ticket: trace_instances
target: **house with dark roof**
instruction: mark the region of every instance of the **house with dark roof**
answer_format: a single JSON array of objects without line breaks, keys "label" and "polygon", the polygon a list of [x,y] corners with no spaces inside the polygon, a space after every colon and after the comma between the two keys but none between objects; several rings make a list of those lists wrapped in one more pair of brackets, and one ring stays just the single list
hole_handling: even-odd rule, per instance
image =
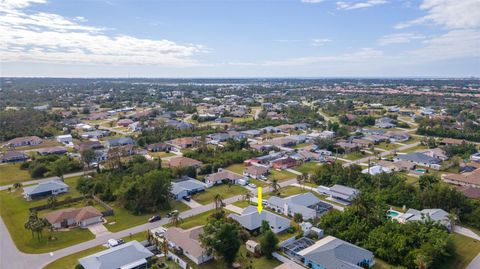
[{"label": "house with dark roof", "polygon": [[133,139],[129,137],[120,137],[122,138],[112,139],[107,141],[106,144],[107,148],[119,147],[120,146],[133,145],[134,143]]},{"label": "house with dark roof", "polygon": [[326,236],[326,237],[318,241],[314,244],[298,252],[298,254],[302,259],[304,264],[307,268],[322,269],[327,268],[358,269],[362,269],[366,267],[372,267],[375,263],[374,256],[372,252],[332,236]]},{"label": "house with dark roof", "polygon": [[102,149],[103,147],[103,145],[98,141],[86,141],[76,145],[75,144],[75,149],[80,152],[87,150],[93,150]]},{"label": "house with dark roof", "polygon": [[260,214],[255,206],[249,206],[243,210],[241,215],[236,214],[232,213],[228,217],[240,223],[240,225],[250,232],[258,230],[264,220],[268,222],[271,229],[274,233],[278,233],[284,231],[290,227],[290,220],[286,218],[266,210],[262,210]]},{"label": "house with dark roof", "polygon": [[69,191],[69,186],[63,182],[59,180],[49,180],[51,181],[42,182],[38,184],[30,186],[24,187],[23,190],[23,195],[25,199],[29,200],[44,196],[57,195],[63,193],[65,193]]},{"label": "house with dark roof", "polygon": [[165,151],[169,151],[171,150],[171,146],[165,143],[161,142],[157,143],[155,143],[147,145],[147,150],[153,152]]},{"label": "house with dark roof", "polygon": [[197,160],[191,158],[185,157],[173,157],[168,160],[168,166],[172,168],[192,167],[198,168],[203,165],[203,163]]},{"label": "house with dark roof", "polygon": [[54,154],[61,155],[67,153],[67,149],[65,147],[59,146],[55,146],[53,147],[41,148],[37,150],[37,153],[44,156],[46,155],[50,155]]},{"label": "house with dark roof", "polygon": [[9,151],[0,156],[0,163],[15,162],[22,162],[28,160],[28,156],[22,152],[18,151],[11,150]]},{"label": "house with dark roof", "polygon": [[441,160],[427,155],[422,153],[417,152],[413,152],[408,154],[398,155],[393,158],[394,161],[407,161],[413,163],[413,164],[431,168],[437,170],[441,168]]},{"label": "house with dark roof", "polygon": [[140,269],[147,268],[147,261],[154,254],[137,241],[131,241],[85,257],[78,260],[81,266],[85,269],[128,269],[126,268],[135,269]]},{"label": "house with dark roof", "polygon": [[3,146],[6,147],[12,147],[31,146],[35,146],[40,144],[44,141],[42,139],[36,136],[28,136],[26,137],[20,137],[12,139],[6,142]]}]

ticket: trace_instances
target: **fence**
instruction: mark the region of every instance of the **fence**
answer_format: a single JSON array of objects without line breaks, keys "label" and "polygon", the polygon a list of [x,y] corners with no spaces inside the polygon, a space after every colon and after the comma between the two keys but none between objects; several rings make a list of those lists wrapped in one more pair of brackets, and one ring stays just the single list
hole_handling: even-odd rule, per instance
[{"label": "fence", "polygon": [[46,204],[30,208],[29,209],[30,212],[35,211],[39,211],[52,208],[53,207],[60,206],[77,202],[82,200],[86,198],[90,198],[92,199],[101,205],[105,210],[101,212],[104,217],[114,215],[114,211],[113,208],[99,198],[94,195],[88,195],[84,197],[83,196],[67,199],[55,202],[55,204]]}]

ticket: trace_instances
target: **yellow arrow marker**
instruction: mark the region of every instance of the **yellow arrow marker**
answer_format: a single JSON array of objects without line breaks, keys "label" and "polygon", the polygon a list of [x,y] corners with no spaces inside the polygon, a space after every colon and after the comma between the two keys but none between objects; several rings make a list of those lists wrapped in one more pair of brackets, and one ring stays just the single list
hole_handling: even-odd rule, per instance
[{"label": "yellow arrow marker", "polygon": [[257,209],[260,214],[261,212],[263,207],[262,192],[262,187],[258,187],[257,190],[258,190],[257,199]]}]

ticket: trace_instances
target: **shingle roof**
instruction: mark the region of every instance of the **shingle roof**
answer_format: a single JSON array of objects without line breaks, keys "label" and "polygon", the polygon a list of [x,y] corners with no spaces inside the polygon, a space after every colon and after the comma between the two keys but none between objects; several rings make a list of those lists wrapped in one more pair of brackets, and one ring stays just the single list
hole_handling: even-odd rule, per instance
[{"label": "shingle roof", "polygon": [[237,180],[243,178],[243,176],[232,172],[227,170],[224,170],[219,172],[210,174],[205,177],[205,180],[208,181],[213,182],[225,180]]},{"label": "shingle roof", "polygon": [[422,153],[417,152],[413,152],[408,154],[400,155],[396,157],[397,159],[411,161],[417,163],[418,163],[439,164],[441,161],[435,158],[429,156]]},{"label": "shingle roof", "polygon": [[180,228],[174,227],[168,228],[165,234],[165,236],[169,242],[171,242],[177,246],[182,248],[186,252],[187,252],[196,257],[200,256],[206,251],[201,245],[199,240],[199,236],[203,231],[203,226],[198,226],[188,229],[189,230],[184,230]]},{"label": "shingle roof", "polygon": [[255,206],[249,206],[245,208],[241,215],[234,214],[230,214],[228,217],[233,219],[237,221],[245,228],[249,230],[254,230],[260,228],[263,220],[266,220],[271,226],[276,227],[282,227],[286,228],[290,226],[290,220],[284,217],[280,216],[268,211],[263,210],[260,214]]},{"label": "shingle roof", "polygon": [[63,182],[59,180],[51,180],[46,182],[42,182],[36,185],[32,186],[24,187],[23,189],[25,194],[32,195],[36,194],[64,188],[68,188],[69,186]]},{"label": "shingle roof", "polygon": [[125,265],[130,264],[149,257],[153,256],[153,253],[152,253],[138,242],[136,241],[132,241],[127,243],[105,250],[83,258],[79,259],[79,263],[86,269],[105,269],[120,268]]},{"label": "shingle roof", "polygon": [[173,182],[172,184],[172,188],[171,193],[172,193],[176,195],[182,192],[183,191],[188,190],[186,191],[194,190],[202,188],[205,188],[205,184],[197,180],[193,179],[188,179],[190,180],[186,180],[178,182]]},{"label": "shingle roof", "polygon": [[202,165],[203,163],[197,160],[185,157],[174,157],[176,158],[171,158],[168,163],[170,167],[187,167],[191,166]]},{"label": "shingle roof", "polygon": [[73,219],[77,222],[96,217],[103,215],[95,208],[91,206],[80,208],[69,208],[57,210],[49,213],[44,217],[52,224],[60,222],[66,219]]}]

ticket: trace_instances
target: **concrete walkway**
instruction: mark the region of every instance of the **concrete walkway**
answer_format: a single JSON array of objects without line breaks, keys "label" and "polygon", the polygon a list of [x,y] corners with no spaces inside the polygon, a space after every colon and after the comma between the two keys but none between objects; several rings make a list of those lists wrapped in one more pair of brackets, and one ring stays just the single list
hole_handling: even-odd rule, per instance
[{"label": "concrete walkway", "polygon": [[198,202],[192,199],[189,201],[187,201],[183,199],[180,200],[180,201],[185,204],[191,208],[194,208],[202,206],[202,204],[198,203]]},{"label": "concrete walkway", "polygon": [[243,210],[243,209],[239,207],[232,204],[229,204],[225,206],[225,209],[229,210],[238,214],[242,214]]}]

